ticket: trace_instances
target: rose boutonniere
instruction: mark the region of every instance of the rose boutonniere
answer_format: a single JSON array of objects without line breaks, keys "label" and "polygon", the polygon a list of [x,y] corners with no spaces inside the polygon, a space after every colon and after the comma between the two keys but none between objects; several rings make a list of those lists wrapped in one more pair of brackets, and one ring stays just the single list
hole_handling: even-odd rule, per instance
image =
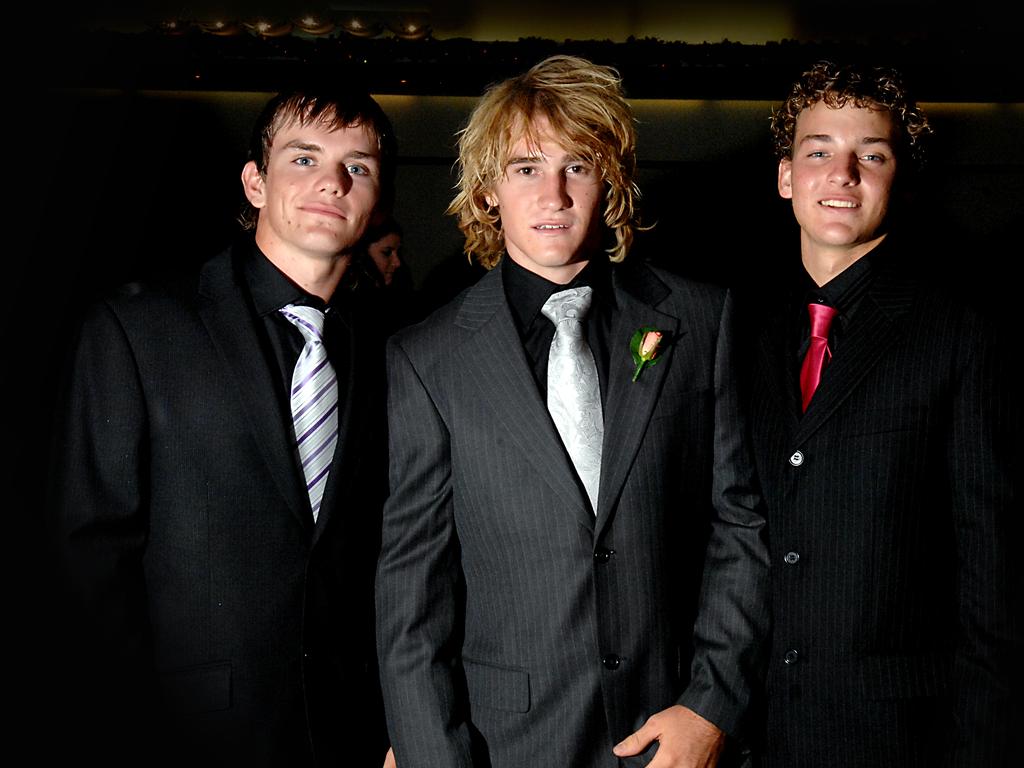
[{"label": "rose boutonniere", "polygon": [[663,339],[663,333],[653,327],[645,326],[638,329],[633,335],[630,342],[630,348],[635,366],[635,370],[631,381],[635,382],[646,365],[655,365],[660,359],[660,346]]}]

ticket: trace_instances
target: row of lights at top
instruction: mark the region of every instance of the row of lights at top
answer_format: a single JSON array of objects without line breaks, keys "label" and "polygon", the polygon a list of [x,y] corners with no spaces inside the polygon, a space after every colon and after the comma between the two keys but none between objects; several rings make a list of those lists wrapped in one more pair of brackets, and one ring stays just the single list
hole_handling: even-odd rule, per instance
[{"label": "row of lights at top", "polygon": [[262,19],[244,22],[227,21],[199,22],[176,20],[162,21],[158,29],[168,34],[181,34],[191,27],[197,27],[205,32],[224,36],[237,35],[246,30],[262,37],[276,37],[288,35],[295,31],[318,36],[329,34],[339,28],[345,32],[354,36],[370,38],[380,35],[386,26],[395,36],[405,39],[422,39],[429,35],[431,29],[425,22],[407,19],[385,24],[378,21],[369,21],[356,17],[339,22],[310,16],[273,23]]}]

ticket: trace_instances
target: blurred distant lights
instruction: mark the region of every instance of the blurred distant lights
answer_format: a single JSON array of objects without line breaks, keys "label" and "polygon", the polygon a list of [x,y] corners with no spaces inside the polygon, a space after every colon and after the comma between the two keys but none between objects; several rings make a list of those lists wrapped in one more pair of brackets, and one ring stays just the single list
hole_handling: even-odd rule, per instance
[{"label": "blurred distant lights", "polygon": [[[371,20],[360,16],[353,16],[337,21],[320,17],[313,14],[307,14],[290,21],[275,23],[265,19],[258,19],[242,24],[222,19],[207,21],[175,19],[167,19],[158,23],[159,30],[167,34],[181,34],[191,27],[196,27],[205,32],[218,35],[230,35],[242,32],[241,26],[260,36],[277,36],[290,33],[294,29],[309,35],[326,35],[340,27],[347,33],[357,37],[370,38],[379,36],[384,30],[385,22],[376,18]],[[405,19],[393,19],[385,23],[394,35],[403,39],[417,40],[429,36],[430,26],[422,21]]]},{"label": "blurred distant lights", "polygon": [[304,33],[316,36],[320,36],[328,34],[334,31],[336,25],[333,20],[325,19],[319,17],[312,14],[307,14],[294,20],[294,26]]},{"label": "blurred distant lights", "polygon": [[159,27],[162,32],[169,35],[179,35],[183,34],[188,26],[188,22],[182,22],[177,19],[169,19],[161,22],[160,23]]},{"label": "blurred distant lights", "polygon": [[365,38],[371,38],[375,37],[381,33],[382,29],[381,25],[376,22],[371,22],[362,17],[354,16],[343,20],[342,27],[346,33],[356,37]]},{"label": "blurred distant lights", "polygon": [[425,38],[429,32],[429,26],[426,24],[417,20],[405,19],[401,19],[398,23],[392,30],[397,37],[409,40],[419,40]]}]

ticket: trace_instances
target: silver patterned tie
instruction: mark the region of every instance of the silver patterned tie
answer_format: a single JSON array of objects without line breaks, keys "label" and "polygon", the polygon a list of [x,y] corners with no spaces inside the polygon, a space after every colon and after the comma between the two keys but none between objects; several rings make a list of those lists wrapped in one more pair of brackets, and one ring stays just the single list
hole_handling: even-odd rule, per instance
[{"label": "silver patterned tie", "polygon": [[593,354],[587,342],[583,323],[592,301],[592,290],[589,286],[560,291],[552,295],[542,307],[542,313],[554,323],[556,331],[550,347],[547,382],[547,402],[549,411],[590,499],[593,511],[597,510],[603,435],[603,419],[599,379]]},{"label": "silver patterned tie", "polygon": [[309,496],[314,522],[316,522],[334,453],[338,435],[338,388],[336,374],[329,360],[323,341],[324,314],[311,306],[289,305],[279,310],[303,335],[305,344],[293,371],[290,401],[297,446]]}]

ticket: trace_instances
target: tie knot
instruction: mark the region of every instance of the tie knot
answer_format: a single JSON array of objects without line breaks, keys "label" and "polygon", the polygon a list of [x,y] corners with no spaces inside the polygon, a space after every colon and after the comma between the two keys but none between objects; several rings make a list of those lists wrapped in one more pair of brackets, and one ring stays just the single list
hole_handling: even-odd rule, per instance
[{"label": "tie knot", "polygon": [[592,288],[587,286],[577,288],[562,290],[551,295],[541,309],[542,313],[553,322],[556,326],[563,321],[568,320],[583,323],[592,301]]},{"label": "tie knot", "polygon": [[810,335],[816,337],[827,339],[832,321],[837,312],[835,308],[824,304],[814,303],[809,303],[808,307],[811,328]]},{"label": "tie knot", "polygon": [[325,317],[323,312],[313,307],[302,305],[287,305],[279,310],[283,316],[299,330],[307,342],[322,342]]}]

